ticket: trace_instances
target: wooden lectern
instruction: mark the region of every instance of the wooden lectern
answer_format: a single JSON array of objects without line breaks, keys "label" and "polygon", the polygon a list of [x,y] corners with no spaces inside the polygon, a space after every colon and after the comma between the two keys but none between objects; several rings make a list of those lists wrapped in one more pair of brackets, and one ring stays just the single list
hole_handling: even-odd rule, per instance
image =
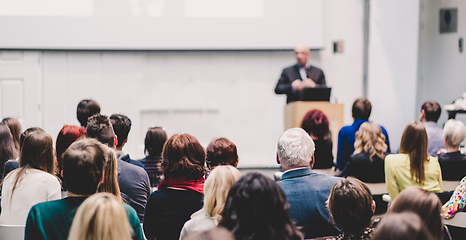
[{"label": "wooden lectern", "polygon": [[332,135],[333,145],[333,149],[334,157],[336,157],[337,144],[338,138],[338,134],[339,130],[343,127],[344,119],[344,103],[337,103],[333,104],[328,102],[302,101],[289,102],[285,107],[285,130],[290,128],[297,127],[301,127],[302,120],[308,111],[314,109],[318,109],[322,111],[327,117],[329,121],[329,127]]}]

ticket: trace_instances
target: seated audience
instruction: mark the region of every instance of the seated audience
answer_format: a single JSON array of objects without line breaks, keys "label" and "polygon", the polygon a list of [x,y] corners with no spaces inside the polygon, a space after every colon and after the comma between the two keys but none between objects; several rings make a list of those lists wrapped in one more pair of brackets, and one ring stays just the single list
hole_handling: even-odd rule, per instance
[{"label": "seated audience", "polygon": [[158,190],[152,193],[147,203],[143,225],[145,236],[149,239],[154,238],[158,240],[168,240],[179,239],[180,233],[184,223],[189,219],[191,215],[202,207],[205,167],[205,151],[196,138],[188,134],[175,134],[167,140],[164,146],[162,156],[163,156],[162,169],[165,179],[161,181]]},{"label": "seated audience", "polygon": [[78,209],[72,223],[69,235],[68,240],[109,240],[113,239],[126,240],[131,240],[131,233],[132,229],[129,223],[126,211],[118,198],[108,193],[96,193],[85,200]]},{"label": "seated audience", "polygon": [[284,172],[281,178],[277,183],[284,192],[290,205],[289,214],[290,217],[300,229],[306,239],[327,236],[336,236],[339,232],[338,228],[333,225],[330,220],[330,215],[326,203],[333,185],[342,179],[340,178],[316,173],[311,170],[314,163],[313,152],[314,154],[314,143],[310,136],[302,128],[293,128],[285,131],[279,139],[277,149],[277,162],[279,162]]},{"label": "seated audience", "polygon": [[76,114],[77,114],[77,118],[84,130],[86,128],[88,120],[90,117],[96,114],[99,114],[101,110],[100,106],[96,101],[88,99],[84,99],[78,104]]},{"label": "seated audience", "polygon": [[127,116],[119,114],[114,114],[110,116],[110,120],[112,124],[112,126],[118,141],[116,147],[116,151],[117,159],[120,160],[124,161],[137,166],[144,168],[144,165],[139,161],[132,160],[129,155],[124,153],[123,150],[124,145],[127,143],[129,133],[131,129],[132,123],[130,119]]},{"label": "seated audience", "polygon": [[206,163],[207,167],[211,170],[217,166],[222,165],[229,165],[235,167],[237,166],[239,158],[238,159],[237,148],[235,144],[229,140],[225,138],[218,138],[209,143],[206,149]]},{"label": "seated audience", "polygon": [[388,155],[385,159],[385,178],[387,189],[391,199],[394,199],[403,190],[409,187],[416,186],[431,192],[441,192],[443,191],[441,170],[437,158],[428,156],[427,148],[428,142],[427,134],[422,123],[413,121],[406,126],[402,135],[400,146],[400,153]]},{"label": "seated audience", "polygon": [[[69,146],[74,142],[85,135],[84,129],[77,126],[67,125],[65,125],[59,132],[57,137],[56,140],[56,145],[57,167],[57,174],[60,179],[63,180],[60,173],[62,169],[62,155]],[[62,182],[62,187],[66,192],[66,187]]]},{"label": "seated audience", "polygon": [[[344,127],[339,131],[338,140],[338,147],[336,165],[339,169],[343,170],[345,168],[349,158],[354,152],[355,135],[356,133],[364,122],[367,122],[370,116],[372,107],[370,102],[366,98],[361,98],[354,101],[352,108],[352,116],[354,120],[353,125]],[[381,126],[380,127],[385,137],[385,142],[387,146],[387,153],[391,152],[388,135],[387,131]]]},{"label": "seated audience", "polygon": [[217,166],[211,173],[204,186],[204,204],[203,208],[192,215],[190,220],[185,223],[180,234],[180,239],[189,234],[195,232],[205,231],[216,227],[221,219],[226,199],[229,191],[231,187],[241,176],[240,172],[232,166],[227,165],[225,166]]},{"label": "seated audience", "polygon": [[[150,187],[149,178],[145,170],[142,168],[126,162],[122,160],[117,160],[118,184],[120,188],[120,192],[124,195],[124,198],[128,200],[128,204],[134,208],[138,214],[141,222],[143,218],[146,204],[150,194]],[[88,119],[86,134],[87,138],[94,138],[113,149],[115,149],[115,145],[117,141],[110,119],[106,115],[96,114]]]},{"label": "seated audience", "polygon": [[328,169],[334,166],[332,149],[333,149],[332,141],[329,129],[329,122],[326,116],[322,111],[315,109],[308,111],[303,120],[301,126],[311,137],[315,144],[315,150],[314,154],[315,162],[313,169]]},{"label": "seated audience", "polygon": [[441,114],[441,108],[439,104],[435,101],[427,101],[421,106],[420,120],[423,124],[426,130],[428,137],[428,152],[429,156],[437,156],[437,152],[442,148],[445,148],[444,142],[444,138],[442,135],[442,128],[438,127],[437,122]]},{"label": "seated audience", "polygon": [[442,205],[439,199],[435,194],[419,188],[417,187],[412,187],[404,190],[392,201],[387,212],[388,213],[399,213],[409,211],[416,213],[424,222],[434,239],[442,239],[443,235],[443,227],[440,213]]},{"label": "seated audience", "polygon": [[188,235],[184,240],[235,240],[234,236],[227,230],[226,229],[221,227],[216,228],[205,231]]},{"label": "seated audience", "polygon": [[454,217],[457,213],[463,211],[466,205],[466,177],[464,177],[456,188],[451,197],[449,201],[443,205],[442,209],[443,215],[446,219],[450,219]]},{"label": "seated audience", "polygon": [[53,140],[48,134],[42,131],[36,131],[29,134],[25,137],[23,147],[22,145],[19,161],[19,168],[13,171],[5,177],[2,188],[2,202],[1,200],[2,211],[0,215],[0,223],[7,225],[24,225],[30,208],[37,203],[59,199],[61,198],[61,186],[58,179],[54,176],[56,168],[56,163],[53,146]]},{"label": "seated audience", "polygon": [[160,170],[161,167],[163,146],[167,140],[167,135],[163,128],[159,127],[151,127],[147,132],[145,138],[145,151],[146,157],[140,160],[149,176],[151,187],[157,187],[162,179],[163,174]]},{"label": "seated audience", "polygon": [[[106,146],[93,139],[84,139],[73,142],[63,155],[63,177],[68,187],[68,197],[59,200],[41,203],[34,205],[29,212],[26,224],[25,235],[25,240],[36,239],[48,239],[67,240],[71,225],[77,210],[87,197],[95,193],[99,184],[103,183],[103,173],[105,166],[108,149]],[[128,205],[123,204],[132,230],[132,240],[143,240],[143,236],[140,223],[135,210]]]},{"label": "seated audience", "polygon": [[1,173],[3,173],[1,180],[8,174],[8,171],[4,171],[5,164],[9,161],[15,161],[18,155],[18,153],[16,150],[14,141],[12,135],[8,126],[2,123],[0,123],[0,167]]},{"label": "seated audience", "polygon": [[402,212],[400,213],[396,213],[386,214],[381,221],[376,230],[371,240],[434,240],[427,227],[418,215],[412,212]]},{"label": "seated audience", "polygon": [[288,215],[289,205],[286,200],[286,196],[280,187],[271,179],[256,172],[252,172],[240,178],[230,189],[226,202],[221,221],[219,225],[227,229],[232,232],[236,240],[298,240],[302,239],[302,235]]},{"label": "seated audience", "polygon": [[372,217],[376,207],[370,190],[364,183],[357,179],[351,177],[337,182],[332,189],[328,201],[328,207],[330,211],[331,217],[336,225],[342,232],[336,239],[341,240],[359,239],[363,240],[370,239],[374,231]]},{"label": "seated audience", "polygon": [[15,148],[18,154],[19,154],[20,150],[20,146],[19,141],[20,141],[20,137],[22,130],[21,125],[17,119],[8,117],[2,120],[2,124],[3,123],[8,126],[12,135],[14,143],[15,143]]},{"label": "seated audience", "polygon": [[466,127],[460,120],[449,119],[444,126],[443,135],[446,148],[446,152],[438,154],[438,159],[442,172],[443,180],[452,181],[460,181],[466,174],[466,155],[461,153],[459,149],[461,142],[465,139],[466,135]]},{"label": "seated audience", "polygon": [[384,162],[387,146],[384,142],[385,138],[379,126],[370,122],[364,122],[356,133],[355,148],[354,154],[350,157],[347,165],[340,175],[344,177],[349,176],[353,176],[364,182],[371,183],[381,183],[385,182],[384,166]]},{"label": "seated audience", "polygon": [[[8,160],[5,164],[3,172],[3,176],[7,176],[7,174],[13,170],[17,169],[19,166],[19,160],[18,158],[13,160]],[[25,137],[30,133],[39,130],[39,131],[43,131],[41,128],[37,127],[33,127],[26,129],[22,134],[21,132],[19,144],[20,144],[20,149],[21,149],[24,142]]]}]

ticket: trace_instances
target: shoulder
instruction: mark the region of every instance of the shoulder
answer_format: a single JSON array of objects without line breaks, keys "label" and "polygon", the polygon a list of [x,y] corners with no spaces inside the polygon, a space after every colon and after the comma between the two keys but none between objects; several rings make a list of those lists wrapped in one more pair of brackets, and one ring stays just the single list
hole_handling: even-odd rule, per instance
[{"label": "shoulder", "polygon": [[61,209],[66,207],[66,203],[65,203],[64,199],[58,199],[60,200],[56,200],[39,203],[34,205],[31,209],[29,213],[30,215],[33,214],[44,212],[47,212],[47,214],[51,214],[55,212],[54,210]]},{"label": "shoulder", "polygon": [[353,126],[345,126],[341,128],[339,132],[339,136],[342,135],[340,136],[347,135],[349,133],[353,132],[352,127]]},{"label": "shoulder", "polygon": [[311,65],[309,69],[311,71],[313,71],[323,73],[323,71],[319,68]]},{"label": "shoulder", "polygon": [[129,205],[125,203],[122,203],[122,205],[124,208],[127,214],[128,218],[130,221],[131,223],[132,219],[137,219],[135,220],[139,221],[139,218],[135,209]]},{"label": "shoulder", "polygon": [[118,167],[122,172],[126,172],[126,174],[130,174],[143,176],[148,174],[147,173],[143,168],[130,163],[128,163],[122,160],[118,160]]}]

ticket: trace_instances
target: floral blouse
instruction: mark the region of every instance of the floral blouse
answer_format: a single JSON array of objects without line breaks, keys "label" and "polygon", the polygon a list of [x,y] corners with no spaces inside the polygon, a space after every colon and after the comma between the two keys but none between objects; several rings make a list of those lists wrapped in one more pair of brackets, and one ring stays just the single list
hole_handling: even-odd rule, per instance
[{"label": "floral blouse", "polygon": [[466,204],[465,200],[466,196],[466,177],[464,177],[456,188],[453,194],[450,199],[442,208],[443,215],[446,219],[450,219],[454,217],[456,213],[462,211],[464,207],[465,208]]},{"label": "floral blouse", "polygon": [[372,237],[374,229],[374,228],[369,227],[369,228],[364,229],[363,233],[361,234],[356,235],[347,233],[342,233],[335,238],[333,239],[338,240],[368,240]]}]

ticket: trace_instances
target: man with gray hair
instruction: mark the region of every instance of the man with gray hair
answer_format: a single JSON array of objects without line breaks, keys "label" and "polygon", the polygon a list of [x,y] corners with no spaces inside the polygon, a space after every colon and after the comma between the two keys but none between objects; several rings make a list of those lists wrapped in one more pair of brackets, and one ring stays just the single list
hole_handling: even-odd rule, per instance
[{"label": "man with gray hair", "polygon": [[335,236],[339,234],[339,230],[330,221],[330,215],[326,205],[331,189],[341,178],[316,173],[311,170],[314,163],[314,156],[315,144],[309,135],[302,128],[292,128],[284,132],[279,139],[277,150],[277,161],[281,166],[284,172],[280,180],[277,182],[284,192],[290,205],[289,214],[298,227],[300,226],[305,239],[308,239],[327,236]]}]

